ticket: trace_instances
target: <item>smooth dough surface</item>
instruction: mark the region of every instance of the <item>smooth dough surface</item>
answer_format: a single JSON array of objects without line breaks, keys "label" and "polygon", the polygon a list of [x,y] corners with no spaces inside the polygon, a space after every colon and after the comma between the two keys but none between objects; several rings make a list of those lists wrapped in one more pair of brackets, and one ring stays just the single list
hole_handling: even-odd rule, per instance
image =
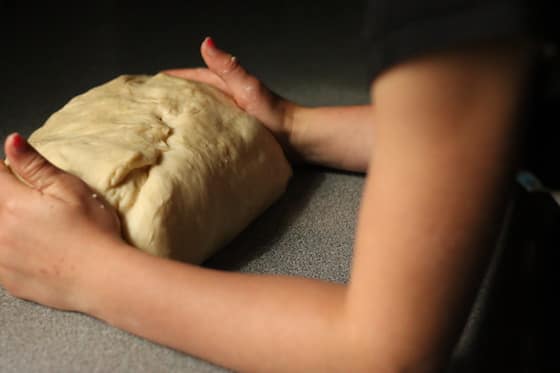
[{"label": "smooth dough surface", "polygon": [[121,76],[74,98],[60,110],[52,115],[43,126],[33,133],[29,141],[42,154],[55,165],[81,178],[118,210],[123,224],[123,235],[131,244],[149,253],[196,263],[202,262],[241,231],[283,193],[292,172],[280,146],[262,124],[238,108],[229,97],[207,85],[159,74],[154,76]]}]

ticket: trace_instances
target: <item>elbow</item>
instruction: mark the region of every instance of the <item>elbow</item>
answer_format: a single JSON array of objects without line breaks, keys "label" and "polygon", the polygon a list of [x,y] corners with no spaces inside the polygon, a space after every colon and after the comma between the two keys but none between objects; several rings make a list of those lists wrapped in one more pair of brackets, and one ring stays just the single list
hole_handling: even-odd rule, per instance
[{"label": "elbow", "polygon": [[396,342],[387,338],[380,337],[381,333],[375,337],[370,336],[373,333],[368,333],[368,329],[363,328],[346,339],[346,342],[342,352],[345,356],[341,360],[346,362],[346,366],[340,371],[348,371],[360,373],[436,373],[443,372],[447,362],[445,355],[440,353],[428,352],[426,346],[410,346],[410,341],[404,341]]}]

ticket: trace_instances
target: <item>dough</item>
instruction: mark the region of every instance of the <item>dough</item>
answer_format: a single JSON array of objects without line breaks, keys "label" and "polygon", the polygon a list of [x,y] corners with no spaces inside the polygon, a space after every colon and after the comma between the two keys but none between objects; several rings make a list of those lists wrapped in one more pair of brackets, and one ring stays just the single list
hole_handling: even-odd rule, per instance
[{"label": "dough", "polygon": [[238,108],[230,98],[211,86],[159,74],[154,76],[122,76],[76,97],[49,118],[45,124],[31,135],[29,142],[53,164],[81,178],[116,208],[121,218],[124,238],[138,248],[151,254],[197,263],[202,262],[242,230],[282,194],[291,175],[291,169],[280,146],[262,124]]}]

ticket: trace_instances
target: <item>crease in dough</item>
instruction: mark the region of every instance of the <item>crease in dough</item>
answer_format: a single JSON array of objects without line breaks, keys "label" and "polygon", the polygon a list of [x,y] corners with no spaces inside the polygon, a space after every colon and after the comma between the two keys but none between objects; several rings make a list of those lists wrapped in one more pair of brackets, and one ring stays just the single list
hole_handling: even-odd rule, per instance
[{"label": "crease in dough", "polygon": [[241,110],[228,96],[208,85],[159,74],[154,76],[121,76],[72,99],[60,110],[52,115],[43,126],[33,133],[29,141],[53,164],[81,178],[117,209],[122,221],[123,235],[127,241],[142,250],[155,255],[170,257],[194,263],[200,263],[233,238],[282,194],[292,173],[281,147],[261,123]]}]

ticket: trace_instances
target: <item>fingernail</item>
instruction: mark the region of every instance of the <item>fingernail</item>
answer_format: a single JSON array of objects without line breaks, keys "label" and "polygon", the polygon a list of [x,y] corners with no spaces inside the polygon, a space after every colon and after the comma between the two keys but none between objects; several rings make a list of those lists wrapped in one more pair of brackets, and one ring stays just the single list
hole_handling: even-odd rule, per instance
[{"label": "fingernail", "polygon": [[207,37],[206,40],[206,45],[211,48],[216,48],[215,42],[214,41],[211,37]]},{"label": "fingernail", "polygon": [[16,151],[21,153],[26,151],[30,148],[27,142],[24,137],[23,137],[18,133],[16,133],[13,137],[13,144]]}]

